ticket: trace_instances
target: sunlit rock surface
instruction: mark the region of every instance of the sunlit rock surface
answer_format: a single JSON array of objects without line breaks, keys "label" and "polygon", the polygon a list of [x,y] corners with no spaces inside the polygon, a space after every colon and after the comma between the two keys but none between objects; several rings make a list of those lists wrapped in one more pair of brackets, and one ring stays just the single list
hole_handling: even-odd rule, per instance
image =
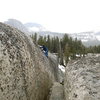
[{"label": "sunlit rock surface", "polygon": [[84,58],[82,58],[76,61],[73,61],[69,62],[68,67],[67,65],[66,70],[65,75],[66,73],[65,80],[65,86],[64,84],[65,94],[66,100],[100,100],[100,55],[90,55]]},{"label": "sunlit rock surface", "polygon": [[45,56],[38,47],[36,47],[26,35],[20,31],[7,25],[0,23],[0,100],[46,100],[48,94],[53,82],[56,81],[56,78],[52,67],[55,67],[50,65],[52,65],[50,61]]}]

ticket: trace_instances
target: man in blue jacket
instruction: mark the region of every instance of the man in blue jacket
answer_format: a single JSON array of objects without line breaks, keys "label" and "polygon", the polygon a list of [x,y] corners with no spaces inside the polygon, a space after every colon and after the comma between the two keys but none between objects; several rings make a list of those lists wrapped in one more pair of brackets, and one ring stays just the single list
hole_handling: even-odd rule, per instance
[{"label": "man in blue jacket", "polygon": [[43,45],[44,46],[39,47],[42,48],[43,51],[46,57],[48,57],[48,48],[47,47]]}]

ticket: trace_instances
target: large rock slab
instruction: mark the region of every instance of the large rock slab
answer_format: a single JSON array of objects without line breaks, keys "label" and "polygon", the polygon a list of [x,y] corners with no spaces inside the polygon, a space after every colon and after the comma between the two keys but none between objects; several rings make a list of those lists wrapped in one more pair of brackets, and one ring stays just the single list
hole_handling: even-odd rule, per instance
[{"label": "large rock slab", "polygon": [[57,82],[54,82],[53,87],[52,86],[51,90],[50,94],[51,92],[50,96],[50,99],[48,100],[64,100],[64,89],[63,85]]},{"label": "large rock slab", "polygon": [[66,73],[65,80],[65,86],[64,84],[65,92],[66,100],[100,100],[100,55],[90,55],[92,56],[88,56],[84,58],[82,58],[76,61],[73,61],[69,62],[66,68],[66,71],[65,75]]},{"label": "large rock slab", "polygon": [[53,82],[56,81],[55,74],[54,76],[54,71],[51,70],[53,69],[52,67],[49,60],[43,54],[39,48],[34,45],[30,39],[30,38],[20,31],[7,25],[0,23],[0,100],[46,100],[46,98],[49,92],[50,87],[51,87]]}]

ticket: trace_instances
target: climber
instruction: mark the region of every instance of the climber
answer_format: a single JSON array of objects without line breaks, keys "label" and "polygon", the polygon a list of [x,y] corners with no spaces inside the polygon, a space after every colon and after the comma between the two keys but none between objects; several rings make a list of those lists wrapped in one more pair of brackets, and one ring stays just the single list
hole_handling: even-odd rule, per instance
[{"label": "climber", "polygon": [[47,47],[43,45],[44,46],[40,46],[40,47],[44,53],[47,58],[48,56],[48,48]]}]

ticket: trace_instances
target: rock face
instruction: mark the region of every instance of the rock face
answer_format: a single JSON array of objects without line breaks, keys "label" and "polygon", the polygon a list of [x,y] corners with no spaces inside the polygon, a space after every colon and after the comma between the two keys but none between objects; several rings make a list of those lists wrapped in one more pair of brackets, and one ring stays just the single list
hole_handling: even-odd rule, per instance
[{"label": "rock face", "polygon": [[63,85],[57,82],[56,81],[51,89],[50,99],[48,100],[64,100],[64,89]]},{"label": "rock face", "polygon": [[56,78],[52,67],[56,67],[55,66],[51,66],[51,63],[40,50],[40,49],[36,47],[26,35],[18,30],[7,25],[0,23],[0,100],[46,100],[46,98],[49,92],[49,90],[53,82],[56,81]]},{"label": "rock face", "polygon": [[100,56],[98,55],[90,55],[92,56],[88,56],[84,58],[80,59],[76,61],[73,61],[69,62],[68,66],[66,68],[65,85],[64,86],[65,90],[65,94],[66,100],[100,100]]}]

